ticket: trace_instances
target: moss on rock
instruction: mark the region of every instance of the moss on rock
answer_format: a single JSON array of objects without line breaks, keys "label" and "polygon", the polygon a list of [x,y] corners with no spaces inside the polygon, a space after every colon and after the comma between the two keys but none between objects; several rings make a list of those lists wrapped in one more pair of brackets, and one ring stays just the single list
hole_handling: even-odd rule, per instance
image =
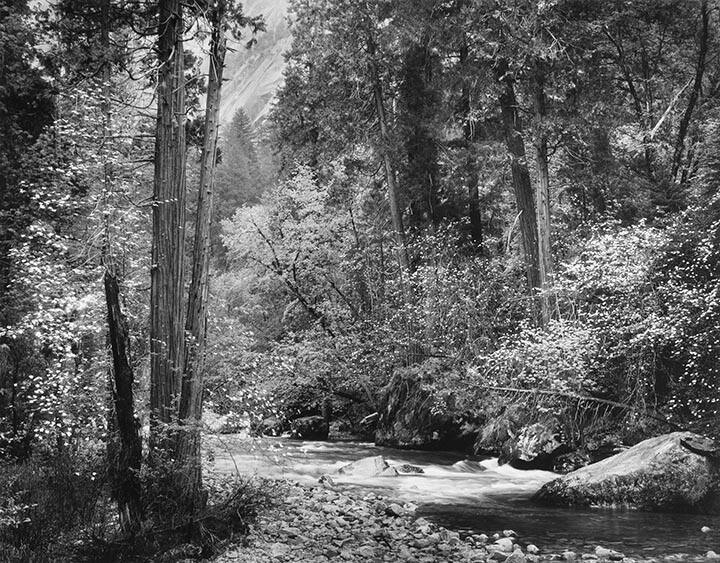
[{"label": "moss on rock", "polygon": [[617,455],[568,474],[544,485],[535,496],[535,500],[541,503],[564,506],[622,506],[646,510],[720,513],[720,472],[716,461],[688,450],[680,442],[688,433],[677,432],[647,440]]}]

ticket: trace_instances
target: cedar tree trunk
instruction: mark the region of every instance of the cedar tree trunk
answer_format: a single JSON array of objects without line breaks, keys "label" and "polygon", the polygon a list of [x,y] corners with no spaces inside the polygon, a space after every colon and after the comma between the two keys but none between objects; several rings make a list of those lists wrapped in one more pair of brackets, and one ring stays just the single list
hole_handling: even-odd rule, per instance
[{"label": "cedar tree trunk", "polygon": [[152,238],[150,346],[151,358],[151,414],[155,445],[163,441],[158,434],[167,431],[159,425],[175,422],[184,360],[184,329],[183,316],[185,216],[185,94],[183,52],[183,23],[181,0],[159,0],[159,32],[158,51],[159,65],[157,92],[157,113]]},{"label": "cedar tree trunk", "polygon": [[185,331],[187,336],[179,414],[181,429],[178,442],[178,455],[187,460],[188,489],[195,499],[195,509],[201,508],[204,501],[201,489],[200,423],[201,419],[207,324],[207,306],[209,290],[209,273],[211,246],[210,233],[213,211],[213,185],[216,162],[222,78],[226,48],[226,41],[224,33],[225,3],[221,0],[210,12],[209,17],[212,28],[203,148],[202,153],[195,228],[195,243],[193,251],[192,276],[189,292]]},{"label": "cedar tree trunk", "polygon": [[518,212],[524,252],[527,279],[530,292],[534,292],[541,287],[539,266],[537,228],[534,194],[526,159],[525,146],[522,134],[522,127],[514,87],[514,81],[508,72],[507,64],[501,60],[496,67],[496,75],[501,84],[501,93],[499,99],[503,122],[506,145],[511,162],[512,180]]}]

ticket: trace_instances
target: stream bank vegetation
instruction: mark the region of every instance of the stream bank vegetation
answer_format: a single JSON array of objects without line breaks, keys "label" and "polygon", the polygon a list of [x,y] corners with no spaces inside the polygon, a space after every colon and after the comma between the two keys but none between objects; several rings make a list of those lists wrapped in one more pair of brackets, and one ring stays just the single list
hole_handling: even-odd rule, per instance
[{"label": "stream bank vegetation", "polygon": [[[378,429],[401,428],[410,439],[385,435],[395,446],[442,447],[434,437],[453,425],[470,437],[463,447],[517,461],[571,469],[646,438],[684,428],[717,439],[720,422],[720,144],[718,3],[713,0],[412,1],[291,0],[288,6],[293,42],[286,55],[285,82],[267,119],[251,122],[241,110],[221,132],[218,119],[226,49],[253,41],[264,25],[231,0],[139,2],[59,0],[38,5],[0,0],[3,57],[0,85],[0,440],[3,464],[0,547],[7,558],[72,557],[63,551],[78,538],[149,557],[179,544],[197,544],[185,556],[207,556],[226,536],[243,531],[267,501],[269,484],[216,485],[202,478],[201,432],[204,414],[222,416],[229,427],[284,432],[297,417],[322,416],[334,431],[375,436],[361,421],[378,412]],[[393,381],[407,386],[400,409]]]}]

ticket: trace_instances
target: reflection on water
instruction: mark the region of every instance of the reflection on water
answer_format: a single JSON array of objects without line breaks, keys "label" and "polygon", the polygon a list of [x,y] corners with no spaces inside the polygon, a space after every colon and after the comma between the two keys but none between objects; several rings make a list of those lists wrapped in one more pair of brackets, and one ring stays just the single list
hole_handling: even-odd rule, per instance
[{"label": "reflection on water", "polygon": [[[523,543],[536,543],[546,551],[591,550],[597,545],[621,550],[628,556],[661,558],[672,553],[702,554],[711,549],[720,552],[720,518],[679,514],[662,514],[615,510],[578,510],[541,507],[530,503],[529,498],[545,482],[555,477],[552,473],[541,471],[524,471],[498,465],[496,460],[468,457],[459,453],[408,451],[377,447],[370,443],[294,441],[276,438],[252,440],[226,436],[208,440],[214,459],[209,465],[213,470],[254,474],[271,477],[280,477],[312,484],[323,473],[333,473],[345,464],[367,456],[383,455],[391,464],[412,464],[422,468],[425,473],[388,477],[361,478],[334,474],[335,482],[344,488],[374,491],[401,501],[409,501],[420,505],[418,514],[449,528],[480,533],[508,529],[516,530]],[[716,530],[706,535],[699,530],[707,525]]]},{"label": "reflection on water", "polygon": [[686,553],[693,555],[701,555],[712,549],[717,550],[720,543],[720,538],[716,532],[705,534],[700,531],[701,526],[709,525],[717,529],[720,525],[719,519],[696,515],[647,513],[632,511],[595,509],[591,510],[558,509],[536,506],[529,502],[527,495],[500,494],[493,497],[489,503],[481,506],[470,503],[447,504],[431,503],[422,506],[418,513],[447,527],[459,530],[499,530],[511,528],[519,533],[523,542],[536,544],[548,551],[562,552],[567,549],[578,551],[592,551],[598,545],[619,550],[629,556],[640,557],[662,557],[669,554]]}]

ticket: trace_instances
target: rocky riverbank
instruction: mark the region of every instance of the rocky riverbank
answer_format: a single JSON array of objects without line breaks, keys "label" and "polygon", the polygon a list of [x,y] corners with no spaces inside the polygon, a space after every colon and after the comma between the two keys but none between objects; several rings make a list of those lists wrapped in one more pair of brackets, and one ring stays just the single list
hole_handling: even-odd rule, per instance
[{"label": "rocky riverbank", "polygon": [[[510,530],[488,532],[490,536],[483,534],[464,535],[443,528],[415,515],[415,506],[411,504],[399,505],[373,493],[338,491],[327,480],[324,485],[314,487],[287,482],[282,485],[277,504],[262,517],[244,544],[232,546],[213,560],[217,563],[236,562],[305,562],[342,561],[357,562],[378,561],[427,562],[484,562],[533,563],[541,561],[622,561],[629,563],[637,560],[624,557],[622,553],[598,546],[592,553],[547,553],[533,545],[527,545]],[[688,561],[704,559],[700,557],[673,555],[671,561]],[[643,559],[648,562],[659,561],[664,559]]]}]

